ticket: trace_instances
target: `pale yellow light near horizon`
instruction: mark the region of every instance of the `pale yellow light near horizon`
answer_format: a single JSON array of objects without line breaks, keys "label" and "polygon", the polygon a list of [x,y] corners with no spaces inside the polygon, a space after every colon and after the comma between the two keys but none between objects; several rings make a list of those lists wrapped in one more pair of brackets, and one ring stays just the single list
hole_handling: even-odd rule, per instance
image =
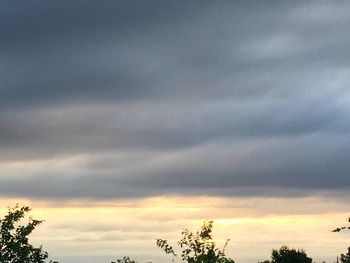
[{"label": "pale yellow light near horizon", "polygon": [[334,258],[345,250],[350,239],[350,235],[331,233],[332,229],[344,223],[349,208],[347,203],[335,203],[331,200],[319,197],[299,198],[224,198],[203,196],[199,197],[164,196],[134,200],[130,199],[105,201],[90,201],[82,200],[53,202],[29,200],[1,199],[1,215],[6,213],[6,206],[12,206],[18,203],[22,205],[28,205],[33,208],[31,215],[36,218],[45,220],[44,224],[37,229],[32,239],[36,244],[42,244],[49,253],[58,259],[60,255],[77,255],[83,251],[89,255],[135,255],[135,247],[137,247],[137,253],[150,256],[162,253],[156,248],[154,240],[158,238],[165,238],[174,244],[180,237],[180,233],[183,228],[197,230],[204,220],[214,220],[214,236],[219,246],[223,246],[227,238],[231,239],[226,253],[243,263],[241,259],[258,258],[268,259],[272,248],[277,248],[284,244],[294,247],[302,247],[315,258],[325,259]]}]

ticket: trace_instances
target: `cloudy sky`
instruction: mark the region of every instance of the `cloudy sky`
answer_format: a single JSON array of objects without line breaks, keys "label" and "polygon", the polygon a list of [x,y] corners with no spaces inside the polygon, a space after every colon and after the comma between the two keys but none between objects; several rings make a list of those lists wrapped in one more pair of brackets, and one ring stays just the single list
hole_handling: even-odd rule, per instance
[{"label": "cloudy sky", "polygon": [[3,1],[0,12],[0,194],[2,211],[16,202],[31,205],[38,216],[47,220],[34,237],[34,242],[42,243],[51,256],[63,263],[84,262],[102,263],[119,256],[130,255],[140,260],[163,260],[161,253],[155,248],[154,239],[160,237],[176,240],[183,227],[198,227],[204,219],[215,219],[219,245],[226,238],[233,239],[228,254],[240,262],[255,262],[268,258],[272,248],[284,244],[304,248],[316,259],[332,260],[347,247],[350,234],[331,235],[330,230],[343,222],[350,208],[350,161],[350,89],[350,58],[349,47],[350,3],[346,1],[219,1],[104,0],[17,1]]}]

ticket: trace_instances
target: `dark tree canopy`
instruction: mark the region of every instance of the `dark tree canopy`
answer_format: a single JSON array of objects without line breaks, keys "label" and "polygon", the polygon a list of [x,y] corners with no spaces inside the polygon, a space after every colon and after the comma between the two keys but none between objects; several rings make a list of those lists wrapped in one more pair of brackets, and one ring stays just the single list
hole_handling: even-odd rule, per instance
[{"label": "dark tree canopy", "polygon": [[0,219],[0,263],[44,263],[48,256],[47,252],[43,251],[41,246],[37,248],[30,244],[29,243],[28,237],[38,225],[40,225],[43,221],[33,219],[29,216],[28,223],[23,225],[21,224],[27,213],[29,213],[31,209],[25,206],[20,208],[18,205],[13,208],[9,208],[8,214],[4,218]]},{"label": "dark tree canopy", "polygon": [[309,258],[304,251],[299,249],[297,250],[295,249],[291,249],[286,246],[282,246],[279,250],[273,250],[272,252],[271,259],[271,263],[312,263],[312,258]]},{"label": "dark tree canopy", "polygon": [[349,246],[347,253],[345,254],[341,254],[339,260],[340,263],[350,263],[350,248]]}]

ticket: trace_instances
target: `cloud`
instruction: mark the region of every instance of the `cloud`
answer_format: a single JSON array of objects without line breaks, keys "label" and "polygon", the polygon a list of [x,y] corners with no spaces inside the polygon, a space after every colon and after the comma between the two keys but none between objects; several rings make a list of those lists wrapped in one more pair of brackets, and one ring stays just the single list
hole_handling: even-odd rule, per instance
[{"label": "cloud", "polygon": [[349,71],[347,21],[346,3],[330,4],[325,2],[264,4],[256,2],[254,9],[243,2],[224,1],[215,4],[210,1],[197,1],[169,3],[161,1],[124,1],[101,3],[90,1],[61,1],[53,5],[39,0],[35,5],[19,4],[14,0],[1,10],[0,27],[4,33],[1,48],[0,109],[0,188],[2,195],[49,199],[76,198],[94,199],[156,196],[169,194],[234,196],[239,195],[265,196],[306,195],[329,190],[342,192],[348,190],[350,182],[347,178],[349,147],[347,136],[349,129]]}]

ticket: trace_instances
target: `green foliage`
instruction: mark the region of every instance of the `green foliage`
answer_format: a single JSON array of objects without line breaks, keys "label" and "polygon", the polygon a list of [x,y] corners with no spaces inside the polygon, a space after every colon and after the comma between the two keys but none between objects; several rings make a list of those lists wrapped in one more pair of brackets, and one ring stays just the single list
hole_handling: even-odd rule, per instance
[{"label": "green foliage", "polygon": [[346,254],[341,254],[340,257],[339,262],[342,263],[350,263],[350,247],[348,247],[348,250]]},{"label": "green foliage", "polygon": [[[182,239],[176,244],[182,249],[181,256],[182,261],[189,263],[234,263],[233,259],[227,258],[225,254],[225,249],[227,245],[229,240],[227,240],[222,250],[218,249],[213,241],[212,234],[212,230],[213,222],[209,221],[203,224],[200,230],[195,233],[186,229],[182,232]],[[177,255],[174,250],[172,246],[168,244],[167,240],[161,239],[157,239],[156,242],[158,247],[160,247],[165,253],[173,256],[173,261]]]},{"label": "green foliage", "polygon": [[0,219],[0,263],[44,263],[48,256],[47,252],[42,251],[42,247],[34,248],[29,242],[28,237],[38,225],[39,225],[44,221],[36,220],[29,217],[27,225],[20,225],[22,219],[24,219],[26,214],[32,210],[28,207],[20,207],[17,205],[13,208],[9,208],[8,214],[2,219]]},{"label": "green foliage", "polygon": [[307,257],[306,253],[302,250],[289,249],[287,246],[283,246],[278,250],[273,250],[272,253],[271,259],[271,263],[312,263],[312,259],[308,257]]}]

